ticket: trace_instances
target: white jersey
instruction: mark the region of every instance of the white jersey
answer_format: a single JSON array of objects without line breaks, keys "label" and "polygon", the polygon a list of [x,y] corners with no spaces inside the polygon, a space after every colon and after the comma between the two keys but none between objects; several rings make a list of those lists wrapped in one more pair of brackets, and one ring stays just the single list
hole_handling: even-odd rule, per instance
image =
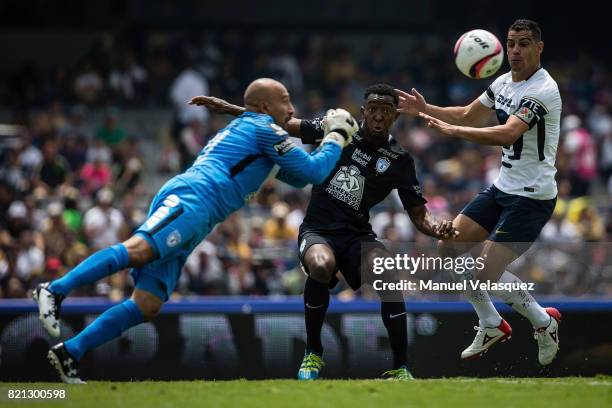
[{"label": "white jersey", "polygon": [[497,78],[478,99],[482,104],[495,110],[499,123],[504,125],[510,115],[514,115],[525,122],[530,128],[511,146],[503,146],[500,173],[494,183],[497,188],[506,193],[542,200],[555,198],[557,194],[555,159],[559,140],[561,107],[562,103],[557,84],[545,69],[540,68],[527,79],[519,82],[513,82],[511,72],[504,74]]}]

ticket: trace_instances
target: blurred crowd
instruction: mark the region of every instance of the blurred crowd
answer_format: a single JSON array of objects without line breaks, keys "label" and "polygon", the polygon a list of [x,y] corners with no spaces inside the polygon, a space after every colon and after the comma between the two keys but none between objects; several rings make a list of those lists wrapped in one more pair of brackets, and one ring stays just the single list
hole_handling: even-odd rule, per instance
[{"label": "blurred crowd", "polygon": [[[486,88],[487,82],[462,79],[448,54],[451,38],[433,36],[415,46],[409,40],[400,54],[381,38],[362,45],[347,37],[345,42],[315,35],[280,39],[262,34],[254,37],[232,31],[219,36],[203,34],[126,38],[96,43],[73,65],[59,66],[48,72],[30,64],[0,80],[1,109],[9,111],[12,118],[0,130],[0,298],[25,298],[36,284],[61,276],[93,252],[126,238],[146,219],[147,205],[159,185],[147,182],[153,173],[166,179],[186,168],[209,139],[230,119],[185,104],[194,95],[211,94],[241,105],[242,91],[252,79],[264,76],[277,78],[287,85],[297,107],[296,117],[308,118],[322,116],[328,107],[342,106],[357,116],[366,86],[384,81],[402,89],[418,88],[432,104],[467,104]],[[562,131],[557,161],[559,197],[554,216],[542,232],[539,245],[604,245],[612,239],[612,115],[612,83],[609,71],[593,56],[579,55],[573,64],[544,53],[543,62],[561,88],[563,103]],[[309,200],[309,189],[296,190],[271,179],[248,205],[219,226],[188,258],[175,295],[273,295],[302,293],[304,277],[297,260],[297,232]],[[416,158],[418,175],[430,209],[436,217],[452,219],[471,198],[494,180],[500,168],[499,150],[449,139],[431,131],[418,120],[400,117],[392,134]],[[378,237],[393,246],[400,242],[429,239],[416,232],[395,194],[373,211],[371,222]],[[165,108],[173,111],[165,136],[132,134],[126,130],[132,108]],[[133,285],[126,270],[92,286],[80,289],[75,295],[124,298]],[[612,268],[600,262],[589,277],[590,292],[612,294]],[[542,293],[565,294],[550,275],[531,265],[523,278],[538,281]],[[144,145],[154,144],[161,155],[158,164],[143,159]],[[351,297],[342,281],[334,292]],[[103,112],[101,123],[92,122],[92,112]],[[592,255],[600,260],[602,249]]]}]

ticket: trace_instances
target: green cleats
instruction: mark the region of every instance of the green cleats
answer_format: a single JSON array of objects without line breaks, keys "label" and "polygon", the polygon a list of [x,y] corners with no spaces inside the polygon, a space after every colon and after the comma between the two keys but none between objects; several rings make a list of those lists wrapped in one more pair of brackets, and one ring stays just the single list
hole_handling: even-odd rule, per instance
[{"label": "green cleats", "polygon": [[320,356],[316,354],[311,352],[307,352],[304,357],[303,361],[299,369],[297,376],[298,380],[316,380],[319,376],[319,372],[325,364]]},{"label": "green cleats", "polygon": [[391,380],[406,381],[413,380],[414,378],[406,366],[401,366],[400,368],[384,372],[383,375],[386,379]]}]

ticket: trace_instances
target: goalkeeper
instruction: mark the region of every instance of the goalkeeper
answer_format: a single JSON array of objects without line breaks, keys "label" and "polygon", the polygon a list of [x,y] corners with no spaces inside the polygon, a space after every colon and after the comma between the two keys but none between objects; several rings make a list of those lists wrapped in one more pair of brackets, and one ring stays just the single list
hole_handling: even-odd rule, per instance
[{"label": "goalkeeper", "polygon": [[214,226],[240,207],[256,192],[267,177],[278,168],[276,178],[295,186],[322,183],[335,166],[345,145],[349,144],[359,126],[349,113],[341,109],[328,111],[324,121],[325,137],[320,148],[309,154],[297,147],[290,141],[284,128],[293,116],[294,110],[288,91],[281,83],[271,79],[262,78],[250,83],[244,94],[245,112],[218,133],[202,150],[190,169],[168,181],[155,196],[150,207],[147,221],[126,241],[94,253],[60,279],[39,285],[32,294],[39,307],[39,315],[45,329],[54,337],[60,336],[59,316],[61,301],[75,288],[95,282],[120,270],[131,267],[135,288],[131,298],[107,310],[75,337],[54,346],[49,350],[48,358],[65,383],[79,383],[78,362],[87,351],[120,336],[122,332],[155,316],[173,291],[186,258]]}]

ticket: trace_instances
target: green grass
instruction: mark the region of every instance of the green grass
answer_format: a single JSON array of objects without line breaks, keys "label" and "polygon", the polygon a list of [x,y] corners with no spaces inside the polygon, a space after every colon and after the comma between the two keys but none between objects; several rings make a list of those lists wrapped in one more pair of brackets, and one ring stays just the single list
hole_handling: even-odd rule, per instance
[{"label": "green grass", "polygon": [[[113,406],[134,408],[181,407],[323,407],[330,408],[351,407],[385,408],[394,406],[435,407],[545,407],[612,407],[612,377],[599,376],[592,378],[566,378],[544,379],[520,378],[504,379],[500,378],[482,379],[458,378],[423,380],[400,382],[376,380],[324,380],[312,382],[301,382],[290,380],[249,381],[245,380],[227,381],[127,382],[93,382],[80,386],[69,386],[56,383],[0,383],[0,407],[81,407],[92,408]],[[66,389],[66,398],[62,400],[9,400],[6,393],[10,389]]]}]

